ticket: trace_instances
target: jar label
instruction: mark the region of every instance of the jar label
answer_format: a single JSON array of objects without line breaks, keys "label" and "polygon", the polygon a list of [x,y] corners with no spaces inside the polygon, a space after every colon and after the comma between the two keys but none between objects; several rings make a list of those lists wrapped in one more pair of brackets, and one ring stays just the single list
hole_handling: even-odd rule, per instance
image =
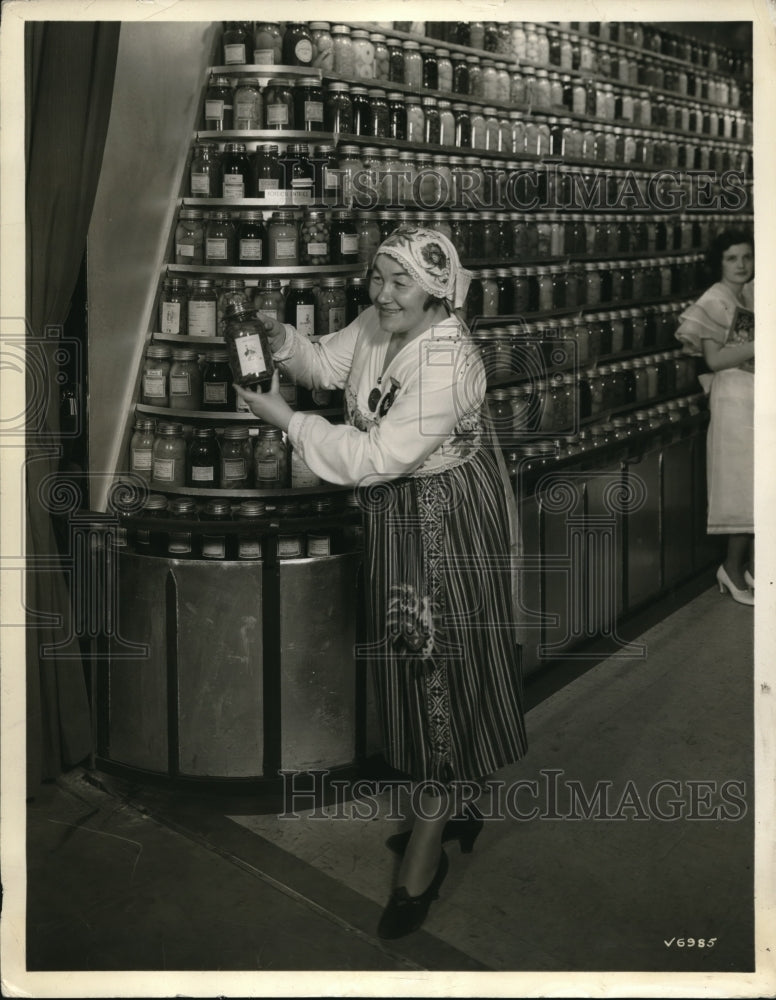
[{"label": "jar label", "polygon": [[297,240],[294,238],[278,238],[274,241],[275,249],[275,259],[278,261],[291,260],[295,260],[297,256]]},{"label": "jar label", "polygon": [[192,481],[196,482],[213,483],[215,480],[215,471],[213,466],[192,466],[191,473]]},{"label": "jar label", "polygon": [[143,392],[146,397],[162,398],[167,395],[167,388],[165,379],[163,373],[147,372],[143,378]]},{"label": "jar label", "polygon": [[262,548],[261,541],[252,539],[241,539],[239,543],[238,554],[239,558],[248,559],[262,559]]},{"label": "jar label", "polygon": [[266,106],[267,125],[287,125],[289,122],[289,108],[284,104],[272,104]]},{"label": "jar label", "polygon": [[336,192],[339,188],[340,180],[340,173],[338,169],[329,167],[324,167],[323,176],[323,181],[324,189],[334,191]]},{"label": "jar label", "polygon": [[245,480],[247,473],[245,459],[241,458],[239,459],[224,459],[222,465],[222,481],[225,485],[231,480]]},{"label": "jar label", "polygon": [[[245,194],[245,186],[242,174],[225,174],[223,178],[223,197],[228,198],[232,197],[239,198],[244,198]],[[226,245],[227,241],[224,239],[216,242],[223,243],[223,257],[226,258]],[[211,257],[210,248],[211,244],[217,241],[208,238],[208,253]],[[221,255],[219,252],[219,260]]]},{"label": "jar label", "polygon": [[224,57],[226,65],[241,64],[246,64],[246,51],[244,43],[232,43],[224,45]]},{"label": "jar label", "polygon": [[310,122],[323,123],[323,103],[319,101],[308,101],[310,100],[304,102],[304,118],[305,122]]},{"label": "jar label", "polygon": [[225,539],[222,537],[204,536],[202,543],[202,556],[206,558],[224,558],[225,554]]},{"label": "jar label", "polygon": [[187,396],[191,395],[191,375],[187,372],[173,375],[170,376],[170,389],[171,395]]},{"label": "jar label", "polygon": [[259,311],[263,315],[276,320],[278,319],[278,310],[261,307]]},{"label": "jar label", "polygon": [[254,64],[261,65],[274,64],[274,51],[271,47],[270,49],[254,49],[253,58]]},{"label": "jar label", "polygon": [[171,334],[176,335],[180,333],[180,311],[181,307],[180,303],[162,302],[161,307],[161,332],[165,334]]},{"label": "jar label", "polygon": [[326,243],[315,242],[307,243],[307,252],[308,256],[325,256],[328,252],[328,247]]},{"label": "jar label", "polygon": [[234,341],[234,345],[239,361],[241,376],[260,375],[267,371],[261,339],[257,333],[242,337],[237,337]]},{"label": "jar label", "polygon": [[256,468],[256,476],[257,482],[268,483],[273,483],[280,482],[280,464],[278,459],[274,458],[268,459],[261,459],[257,461]]},{"label": "jar label", "polygon": [[194,244],[186,243],[176,243],[176,256],[179,258],[194,258],[195,252]]},{"label": "jar label", "polygon": [[331,333],[339,330],[343,328],[345,324],[345,311],[344,307],[338,306],[330,307],[328,311],[328,327],[327,332]]},{"label": "jar label", "polygon": [[207,403],[227,403],[227,382],[205,382],[203,386],[203,401]]},{"label": "jar label", "polygon": [[190,336],[199,337],[215,337],[216,325],[216,302],[190,300],[188,310],[188,331]]},{"label": "jar label", "polygon": [[170,539],[167,551],[171,554],[187,554],[191,552],[191,534],[186,531],[181,533],[174,533],[170,535]]},{"label": "jar label", "polygon": [[239,255],[241,260],[247,260],[258,261],[262,260],[263,248],[263,241],[259,239],[241,239],[239,242]]},{"label": "jar label", "polygon": [[271,190],[279,190],[279,179],[263,178],[258,179],[258,189],[259,193]]},{"label": "jar label", "polygon": [[152,473],[153,479],[163,482],[173,482],[175,479],[175,467],[176,461],[174,458],[168,459],[160,459],[158,458],[153,461],[153,469]]},{"label": "jar label", "polygon": [[131,453],[131,470],[137,472],[144,472],[151,471],[152,467],[152,448],[146,449],[133,449]]},{"label": "jar label", "polygon": [[330,555],[330,538],[326,535],[309,535],[307,539],[307,556],[312,557],[326,556]]},{"label": "jar label", "polygon": [[256,128],[258,124],[257,117],[257,108],[255,100],[239,100],[235,102],[235,127],[238,129],[247,129]]},{"label": "jar label", "polygon": [[206,241],[206,256],[211,260],[227,260],[227,238],[208,238]]},{"label": "jar label", "polygon": [[315,305],[296,305],[296,328],[298,332],[309,339],[314,335],[314,323]]},{"label": "jar label", "polygon": [[340,250],[342,255],[358,255],[358,236],[350,234],[342,233],[340,236]]},{"label": "jar label", "polygon": [[191,171],[191,195],[207,196],[210,190],[209,183],[209,174],[205,173]]},{"label": "jar label", "polygon": [[311,40],[303,38],[296,43],[294,51],[295,56],[300,63],[305,64],[309,64],[312,60],[313,50]]},{"label": "jar label", "polygon": [[302,551],[301,536],[278,536],[277,543],[277,553],[279,558],[291,558],[301,556]]},{"label": "jar label", "polygon": [[223,100],[205,100],[205,119],[223,120],[224,112],[225,105]]}]

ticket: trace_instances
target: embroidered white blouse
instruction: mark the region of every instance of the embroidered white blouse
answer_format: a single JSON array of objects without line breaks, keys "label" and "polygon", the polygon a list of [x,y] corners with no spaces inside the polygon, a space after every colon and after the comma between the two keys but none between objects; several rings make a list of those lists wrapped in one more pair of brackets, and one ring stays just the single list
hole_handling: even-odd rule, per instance
[{"label": "embroidered white blouse", "polygon": [[[391,335],[381,329],[376,309],[369,307],[351,324],[314,344],[287,324],[285,344],[273,357],[296,382],[309,388],[344,389],[346,423],[337,426],[318,414],[294,413],[289,424],[288,437],[312,471],[330,484],[354,485],[406,476],[431,474],[469,459],[480,445],[483,432],[481,412],[486,386],[485,370],[477,347],[453,316],[433,326],[399,351],[383,373],[383,365]],[[368,401],[376,388],[379,392],[380,402],[372,410]]]}]

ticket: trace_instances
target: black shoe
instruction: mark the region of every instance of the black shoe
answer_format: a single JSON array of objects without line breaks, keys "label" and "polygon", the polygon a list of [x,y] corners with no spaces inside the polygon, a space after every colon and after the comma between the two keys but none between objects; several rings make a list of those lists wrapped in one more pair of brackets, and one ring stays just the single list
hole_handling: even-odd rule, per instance
[{"label": "black shoe", "polygon": [[[460,847],[461,853],[472,853],[474,843],[483,827],[483,819],[476,806],[467,805],[465,815],[452,818],[446,822],[442,835],[442,843],[458,840]],[[389,836],[385,842],[389,849],[399,855],[404,855],[410,836],[412,831],[405,831],[400,833]]]},{"label": "black shoe", "polygon": [[410,896],[405,887],[401,886],[395,889],[380,919],[377,931],[379,937],[383,939],[396,939],[410,934],[418,930],[424,922],[432,902],[438,898],[439,889],[447,874],[449,865],[445,852],[441,849],[439,862],[435,875],[426,890],[420,896]]}]

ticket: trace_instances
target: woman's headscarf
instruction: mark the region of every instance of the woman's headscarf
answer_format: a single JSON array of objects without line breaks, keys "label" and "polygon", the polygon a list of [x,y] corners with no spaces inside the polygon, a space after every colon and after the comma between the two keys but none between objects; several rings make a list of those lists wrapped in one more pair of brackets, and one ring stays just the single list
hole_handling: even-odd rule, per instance
[{"label": "woman's headscarf", "polygon": [[435,230],[401,225],[378,247],[377,254],[386,254],[401,264],[418,284],[430,295],[446,300],[451,311],[461,307],[464,303],[472,276],[471,272],[462,267],[456,249],[449,239]]}]

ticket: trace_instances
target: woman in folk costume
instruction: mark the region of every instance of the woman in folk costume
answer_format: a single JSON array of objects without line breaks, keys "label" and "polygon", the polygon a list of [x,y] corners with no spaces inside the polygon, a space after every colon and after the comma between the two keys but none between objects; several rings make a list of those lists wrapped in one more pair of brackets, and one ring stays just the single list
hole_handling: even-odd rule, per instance
[{"label": "woman in folk costume", "polygon": [[714,240],[709,256],[712,272],[718,279],[699,299],[682,314],[677,334],[688,352],[703,356],[712,374],[700,376],[704,389],[709,392],[710,423],[707,437],[708,533],[727,535],[727,553],[716,574],[721,593],[726,590],[740,604],[754,605],[754,526],[753,522],[754,448],[754,331],[753,292],[754,246],[751,234],[743,230],[727,230]]},{"label": "woman in folk costume", "polygon": [[500,454],[483,415],[487,379],[479,351],[454,311],[463,305],[470,280],[451,241],[434,230],[402,226],[380,245],[370,270],[370,306],[346,327],[313,344],[290,326],[266,319],[274,358],[295,381],[312,388],[344,389],[346,422],[337,426],[319,415],[291,411],[276,387],[264,395],[237,390],[257,416],[283,429],[308,466],[327,482],[357,486],[364,516],[368,614],[367,655],[373,667],[387,762],[417,783],[412,831],[389,837],[389,846],[403,856],[397,884],[377,929],[381,937],[399,937],[419,928],[449,868],[442,840],[458,839],[463,850],[470,850],[483,822],[474,808],[453,816],[448,792],[454,782],[472,782],[521,758],[526,748],[519,649],[516,643],[511,556],[515,540],[513,499]]}]

